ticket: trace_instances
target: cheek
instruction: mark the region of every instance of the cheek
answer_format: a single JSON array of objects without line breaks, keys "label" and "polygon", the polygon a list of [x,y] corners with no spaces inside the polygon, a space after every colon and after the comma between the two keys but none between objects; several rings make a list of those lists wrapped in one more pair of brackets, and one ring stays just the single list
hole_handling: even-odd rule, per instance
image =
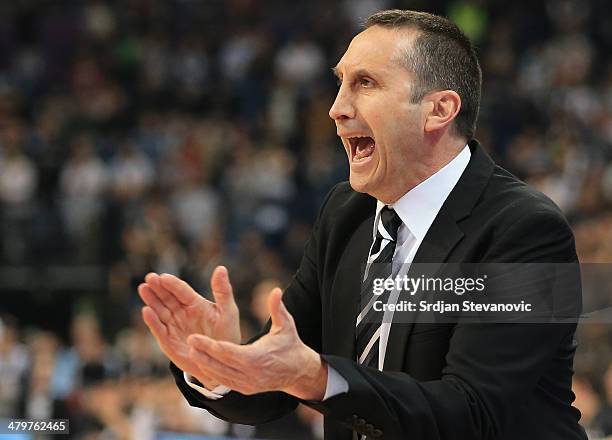
[{"label": "cheek", "polygon": [[386,123],[385,132],[391,142],[395,150],[401,150],[413,143],[418,139],[421,125],[420,116],[413,111],[409,111],[407,108],[404,112],[397,112],[397,116]]}]

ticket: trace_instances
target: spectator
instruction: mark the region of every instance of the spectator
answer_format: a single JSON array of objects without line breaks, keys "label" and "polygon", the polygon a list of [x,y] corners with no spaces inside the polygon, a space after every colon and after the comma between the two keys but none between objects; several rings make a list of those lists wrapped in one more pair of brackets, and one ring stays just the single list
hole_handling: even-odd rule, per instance
[{"label": "spectator", "polygon": [[9,418],[17,416],[17,407],[20,390],[20,386],[26,372],[29,362],[29,356],[25,345],[20,342],[19,333],[16,320],[9,316],[2,316],[0,319],[0,418]]}]

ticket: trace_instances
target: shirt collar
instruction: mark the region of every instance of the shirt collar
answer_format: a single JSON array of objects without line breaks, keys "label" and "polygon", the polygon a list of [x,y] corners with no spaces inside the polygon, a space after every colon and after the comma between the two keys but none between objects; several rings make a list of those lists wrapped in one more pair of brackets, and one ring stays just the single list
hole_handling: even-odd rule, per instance
[{"label": "shirt collar", "polygon": [[[447,164],[431,176],[406,193],[396,202],[389,206],[395,210],[404,224],[419,242],[422,241],[446,199],[458,181],[468,164],[471,154],[467,144],[460,153]],[[378,200],[373,235],[375,239],[377,226],[382,208],[387,205]]]}]

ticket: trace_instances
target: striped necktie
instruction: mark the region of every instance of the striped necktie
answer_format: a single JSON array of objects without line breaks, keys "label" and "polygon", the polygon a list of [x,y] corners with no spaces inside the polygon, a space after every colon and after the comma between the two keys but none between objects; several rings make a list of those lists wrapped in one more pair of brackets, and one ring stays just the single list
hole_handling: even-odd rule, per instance
[{"label": "striped necktie", "polygon": [[373,306],[374,300],[378,300],[386,304],[389,297],[389,292],[385,290],[383,294],[379,296],[373,295],[374,279],[388,279],[392,273],[391,265],[397,241],[397,233],[402,221],[394,210],[386,206],[382,210],[378,224],[376,236],[370,252],[361,291],[361,309],[356,322],[356,350],[358,363],[378,369],[379,359],[379,340],[383,315],[383,311],[376,311]]}]

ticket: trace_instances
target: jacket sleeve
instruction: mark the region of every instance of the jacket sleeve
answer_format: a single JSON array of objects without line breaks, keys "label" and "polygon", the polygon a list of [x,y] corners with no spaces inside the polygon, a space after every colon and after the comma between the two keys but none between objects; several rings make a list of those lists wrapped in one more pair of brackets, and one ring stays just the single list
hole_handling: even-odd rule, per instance
[{"label": "jacket sleeve", "polygon": [[[321,402],[303,402],[336,421],[371,438],[430,440],[498,439],[512,420],[513,410],[521,405],[525,395],[530,394],[540,378],[546,371],[559,348],[572,338],[576,327],[574,323],[552,324],[499,323],[475,324],[459,324],[455,326],[441,379],[421,383],[403,372],[387,372],[360,365],[352,360],[335,356],[322,357],[348,381],[350,391]],[[506,228],[487,251],[486,262],[577,262],[572,232],[562,215],[551,209],[524,216]]]},{"label": "jacket sleeve", "polygon": [[[283,302],[294,318],[299,335],[303,342],[319,353],[321,349],[321,305],[318,263],[320,256],[319,241],[326,208],[329,200],[338,186],[337,184],[327,195],[321,207],[309,239],[305,246],[305,250],[299,267],[283,296]],[[279,418],[296,408],[299,402],[295,397],[282,392],[268,392],[247,396],[235,391],[231,391],[222,398],[214,400],[207,398],[186,383],[181,370],[171,363],[170,367],[178,387],[190,405],[206,409],[214,415],[222,419],[233,423],[248,424],[260,424]],[[263,331],[248,343],[254,341],[268,332],[271,324],[269,321]]]}]

